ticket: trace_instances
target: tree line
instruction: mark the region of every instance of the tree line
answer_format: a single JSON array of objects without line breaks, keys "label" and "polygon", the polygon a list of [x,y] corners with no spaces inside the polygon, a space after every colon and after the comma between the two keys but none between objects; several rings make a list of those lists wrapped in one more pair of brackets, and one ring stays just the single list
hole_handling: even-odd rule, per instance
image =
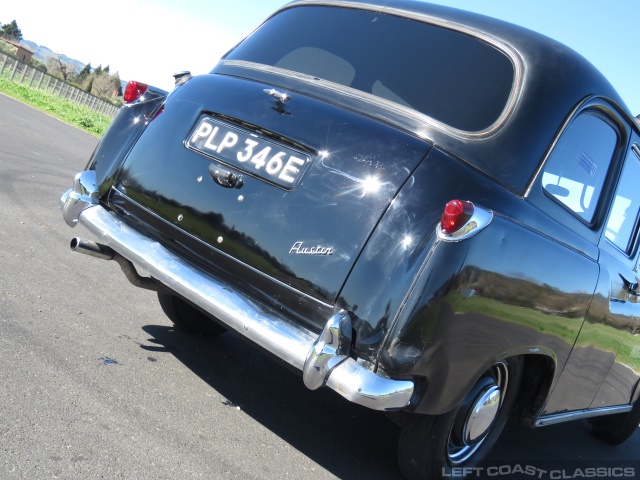
[{"label": "tree line", "polygon": [[68,82],[87,92],[97,96],[109,98],[116,96],[123,96],[121,81],[118,72],[110,74],[110,66],[103,67],[100,65],[94,69],[89,62],[80,71],[72,64],[63,60],[59,55],[55,55],[47,59],[46,65],[47,72]]},{"label": "tree line", "polygon": [[8,40],[15,42],[20,42],[23,38],[22,33],[17,24],[16,19],[11,22],[0,27],[0,36]]},{"label": "tree line", "polygon": [[[33,67],[43,71],[74,85],[79,88],[91,94],[111,100],[115,96],[121,97],[123,93],[120,78],[118,72],[111,74],[109,65],[103,68],[101,64],[100,66],[93,68],[89,62],[79,72],[76,66],[64,60],[59,54],[49,57],[45,64],[33,57],[30,63]],[[0,37],[15,43],[19,43],[23,39],[23,35],[15,19],[11,23],[0,24]]]}]

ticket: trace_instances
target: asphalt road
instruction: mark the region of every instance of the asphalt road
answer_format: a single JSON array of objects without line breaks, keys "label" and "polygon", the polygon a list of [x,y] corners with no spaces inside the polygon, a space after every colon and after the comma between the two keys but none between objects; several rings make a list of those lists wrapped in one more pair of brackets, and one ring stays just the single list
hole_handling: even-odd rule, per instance
[{"label": "asphalt road", "polygon": [[[381,414],[348,403],[331,390],[308,391],[297,376],[229,333],[213,338],[191,336],[175,330],[159,308],[154,294],[129,285],[117,265],[70,252],[68,248],[70,237],[87,233],[67,227],[58,209],[58,197],[70,187],[74,173],[83,169],[98,139],[0,94],[0,479],[216,479],[220,478],[265,479],[298,478],[399,479],[394,459],[398,429]],[[511,422],[486,465],[503,467],[501,478],[521,464],[544,470],[597,467],[612,461],[638,469],[640,432],[619,448],[603,444],[590,434],[588,422],[577,422],[531,430]],[[548,473],[531,478],[549,478]]]}]

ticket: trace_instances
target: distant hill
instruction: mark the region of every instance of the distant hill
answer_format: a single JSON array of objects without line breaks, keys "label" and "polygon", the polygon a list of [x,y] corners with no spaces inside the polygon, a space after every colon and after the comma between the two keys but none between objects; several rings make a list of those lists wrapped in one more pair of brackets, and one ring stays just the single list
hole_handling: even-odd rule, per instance
[{"label": "distant hill", "polygon": [[[34,52],[34,57],[38,60],[46,64],[48,59],[57,55],[54,51],[45,46],[41,46],[32,41],[23,39],[21,43]],[[76,69],[74,73],[78,73],[86,64],[78,60],[69,57],[61,53],[59,56],[63,62],[73,65]],[[121,80],[123,91],[127,84],[127,80]]]},{"label": "distant hill", "polygon": [[[32,41],[26,40],[22,40],[21,43],[28,47],[28,48],[34,52],[34,57],[38,60],[44,63],[51,57],[53,57],[57,54],[47,47],[45,46],[41,46],[36,43]],[[86,64],[76,59],[72,59],[67,56],[61,53],[59,56],[62,61],[70,64],[76,67],[76,73],[82,69]]]}]

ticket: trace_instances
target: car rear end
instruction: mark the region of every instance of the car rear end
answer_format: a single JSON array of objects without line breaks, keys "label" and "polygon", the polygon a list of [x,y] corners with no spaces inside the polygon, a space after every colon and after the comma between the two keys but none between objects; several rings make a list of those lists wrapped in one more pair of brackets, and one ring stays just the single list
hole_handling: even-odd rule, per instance
[{"label": "car rear end", "polygon": [[[167,95],[152,88],[141,93],[132,87],[131,103],[125,106],[101,142],[88,165],[62,199],[65,219],[71,226],[81,222],[96,238],[98,243],[76,242],[77,249],[101,258],[116,258],[130,278],[144,286],[175,294],[300,371],[310,389],[327,385],[352,401],[379,410],[410,409],[420,393],[413,378],[396,378],[375,364],[375,359],[357,352],[355,307],[339,300],[352,271],[370,260],[361,254],[421,163],[428,162],[435,138],[444,137],[472,138],[487,135],[503,121],[514,99],[514,61],[508,52],[458,26],[398,9],[374,8],[361,4],[297,2],[281,9],[222,59],[211,74],[194,77],[179,75],[176,88]],[[441,211],[420,219],[430,233],[420,242],[424,251],[435,242]],[[364,290],[378,280],[370,278],[357,288]],[[430,198],[443,207],[448,198]],[[138,267],[152,279],[139,279]],[[378,252],[384,258],[402,252]]]}]

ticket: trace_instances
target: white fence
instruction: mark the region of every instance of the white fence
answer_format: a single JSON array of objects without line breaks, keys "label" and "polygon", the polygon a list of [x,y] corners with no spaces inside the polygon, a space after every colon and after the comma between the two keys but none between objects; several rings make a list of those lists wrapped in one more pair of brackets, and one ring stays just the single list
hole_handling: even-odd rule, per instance
[{"label": "white fence", "polygon": [[99,113],[110,117],[114,117],[119,108],[64,81],[56,78],[40,70],[34,68],[27,64],[20,62],[17,58],[0,51],[0,76],[4,76],[15,82],[22,84],[27,84],[31,87],[41,89],[78,104],[83,105]]}]

